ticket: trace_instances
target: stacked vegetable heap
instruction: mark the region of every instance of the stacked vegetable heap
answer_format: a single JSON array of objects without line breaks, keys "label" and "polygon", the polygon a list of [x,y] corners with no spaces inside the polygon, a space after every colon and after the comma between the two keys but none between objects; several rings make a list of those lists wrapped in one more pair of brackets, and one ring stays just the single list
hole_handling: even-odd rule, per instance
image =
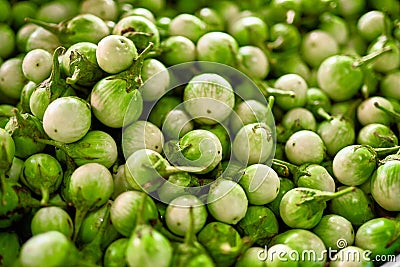
[{"label": "stacked vegetable heap", "polygon": [[400,125],[400,3],[396,0],[260,0],[238,1],[92,0],[0,1],[0,266],[7,266],[291,266],[379,266],[394,259],[400,248],[400,147],[398,141]]}]

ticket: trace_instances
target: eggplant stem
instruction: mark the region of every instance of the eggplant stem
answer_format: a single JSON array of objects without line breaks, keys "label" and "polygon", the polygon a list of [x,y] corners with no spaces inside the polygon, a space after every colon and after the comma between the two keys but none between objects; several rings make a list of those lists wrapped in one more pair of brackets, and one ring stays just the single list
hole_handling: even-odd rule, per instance
[{"label": "eggplant stem", "polygon": [[379,109],[383,111],[387,114],[391,116],[391,117],[395,119],[395,122],[400,122],[400,114],[383,106],[377,102],[374,102],[374,106]]},{"label": "eggplant stem", "polygon": [[82,256],[86,259],[95,264],[97,262],[101,259],[102,255],[101,244],[103,240],[104,235],[106,231],[107,226],[109,222],[111,202],[108,202],[104,205],[106,205],[106,210],[104,215],[102,219],[103,219],[99,229],[96,235],[92,241],[84,247],[81,251]]},{"label": "eggplant stem", "polygon": [[267,49],[271,50],[278,49],[282,46],[284,39],[281,37],[283,36],[279,36],[275,41],[267,43]]},{"label": "eggplant stem", "polygon": [[383,156],[389,154],[395,153],[399,153],[400,151],[400,146],[393,146],[395,147],[383,148],[371,148],[377,153],[378,157]]},{"label": "eggplant stem", "polygon": [[85,217],[88,212],[88,209],[85,207],[76,207],[76,211],[74,221],[74,229],[73,242],[76,242],[82,224]]},{"label": "eggplant stem", "polygon": [[13,108],[12,111],[12,112],[15,117],[18,124],[18,126],[22,127],[26,127],[25,119],[23,117],[17,108]]},{"label": "eggplant stem", "polygon": [[373,52],[365,56],[359,58],[354,61],[352,65],[354,67],[352,68],[357,68],[362,66],[362,65],[370,63],[371,61],[375,59],[382,54],[387,52],[392,51],[392,47],[388,46],[386,46],[381,49],[381,50]]},{"label": "eggplant stem", "polygon": [[42,196],[41,203],[42,206],[47,206],[49,201],[49,192],[48,188],[47,188],[43,186],[41,188],[41,192]]},{"label": "eggplant stem", "polygon": [[28,17],[25,17],[24,20],[27,23],[32,23],[36,25],[40,26],[54,34],[58,35],[60,29],[58,24],[53,23],[49,23],[36,19]]},{"label": "eggplant stem", "polygon": [[79,68],[75,66],[74,71],[71,77],[67,77],[66,79],[66,83],[72,85],[73,85],[78,81],[79,73],[80,75],[80,70]]},{"label": "eggplant stem", "polygon": [[313,201],[317,199],[320,200],[327,201],[344,195],[348,193],[352,192],[357,188],[353,186],[352,187],[348,187],[345,189],[335,192],[334,193],[330,192],[321,191],[320,193],[316,193],[311,196],[305,198],[298,204],[302,204],[309,201]]},{"label": "eggplant stem", "polygon": [[6,196],[5,196],[7,191],[6,184],[7,183],[6,179],[5,172],[1,170],[0,173],[1,190],[1,202],[3,206],[7,205]]},{"label": "eggplant stem", "polygon": [[292,173],[293,175],[299,172],[299,167],[295,165],[285,161],[277,159],[273,159],[272,164],[283,167],[287,170],[288,170],[288,173]]},{"label": "eggplant stem", "polygon": [[167,166],[162,170],[158,171],[161,175],[161,176],[165,177],[169,176],[173,174],[185,172],[185,170],[179,169],[182,167]]},{"label": "eggplant stem", "polygon": [[143,82],[141,74],[143,63],[144,60],[148,53],[150,52],[154,45],[151,41],[149,44],[138,56],[136,60],[128,70],[122,73],[128,73],[127,84],[128,84],[126,90],[128,93],[132,91],[137,89],[143,85]]},{"label": "eggplant stem", "polygon": [[64,47],[60,46],[61,47],[57,47],[55,51],[53,53],[53,64],[49,80],[54,81],[56,81],[60,79],[60,74],[59,59],[58,59],[60,55],[64,53],[66,49]]},{"label": "eggplant stem", "polygon": [[275,97],[271,95],[271,96],[268,97],[267,101],[269,110],[271,111],[269,112],[272,112],[273,106],[275,102]]},{"label": "eggplant stem", "polygon": [[194,215],[193,206],[189,206],[189,225],[188,230],[184,238],[184,243],[188,245],[193,245],[195,241],[196,235],[195,237],[194,226]]},{"label": "eggplant stem", "polygon": [[288,10],[286,13],[286,23],[289,24],[293,24],[296,16],[296,12],[293,10]]},{"label": "eggplant stem", "polygon": [[148,197],[146,193],[142,192],[143,196],[141,199],[141,202],[138,211],[138,215],[136,221],[136,225],[139,225],[146,224],[146,222],[143,215],[145,211],[146,198]]},{"label": "eggplant stem", "polygon": [[325,111],[326,110],[321,107],[320,106],[317,110],[317,114],[323,118],[324,119],[328,121],[332,120],[333,118],[330,114]]},{"label": "eggplant stem", "polygon": [[35,142],[36,141],[43,144],[50,145],[62,150],[64,152],[69,156],[69,154],[68,150],[67,145],[61,142],[53,140],[46,139],[40,138],[35,138]]},{"label": "eggplant stem", "polygon": [[274,88],[267,86],[261,86],[261,91],[265,97],[270,95],[275,96],[284,96],[294,98],[296,95],[294,91],[288,90],[283,90]]}]

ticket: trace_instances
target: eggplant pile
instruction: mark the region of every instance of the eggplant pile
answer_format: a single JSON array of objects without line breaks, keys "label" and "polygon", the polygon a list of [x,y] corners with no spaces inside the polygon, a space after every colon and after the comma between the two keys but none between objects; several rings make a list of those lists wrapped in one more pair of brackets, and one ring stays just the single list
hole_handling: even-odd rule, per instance
[{"label": "eggplant pile", "polygon": [[397,261],[400,248],[400,2],[396,0],[251,0],[247,1],[127,0],[44,0],[16,1],[0,0],[0,266],[13,267],[57,266],[108,267],[182,267],[192,266],[239,267],[380,266]]}]

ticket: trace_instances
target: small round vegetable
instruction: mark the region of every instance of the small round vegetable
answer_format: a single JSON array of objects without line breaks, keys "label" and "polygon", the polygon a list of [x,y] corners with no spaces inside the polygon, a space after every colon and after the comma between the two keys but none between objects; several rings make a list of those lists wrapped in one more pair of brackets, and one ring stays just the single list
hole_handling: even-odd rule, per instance
[{"label": "small round vegetable", "polygon": [[103,79],[102,79],[96,83],[91,92],[90,98],[90,102],[94,115],[100,122],[109,127],[116,128],[120,128],[133,122],[137,121],[141,114],[143,109],[143,99],[139,91],[130,87],[132,84],[125,79],[117,77],[108,77]]},{"label": "small round vegetable", "polygon": [[287,129],[295,131],[300,130],[308,130],[315,131],[317,127],[316,119],[315,118],[312,112],[307,109],[302,107],[297,107],[299,108],[294,108],[287,111],[283,117],[281,122],[283,127]]},{"label": "small round vegetable", "polygon": [[74,224],[75,230],[73,240],[76,240],[78,234],[83,220],[88,211],[100,207],[106,203],[113,193],[113,179],[109,170],[101,164],[95,163],[88,163],[75,169],[70,179],[69,188],[71,200],[76,209]]},{"label": "small round vegetable", "polygon": [[396,219],[392,218],[386,218],[382,217],[380,218],[375,218],[368,221],[361,225],[358,229],[355,236],[355,245],[361,249],[368,250],[372,252],[372,257],[378,261],[382,260],[379,258],[385,255],[389,255],[395,253],[400,246],[400,241],[398,235],[398,231],[399,223]]},{"label": "small round vegetable", "polygon": [[278,234],[279,230],[279,224],[277,219],[273,212],[269,208],[262,206],[249,206],[246,213],[245,217],[239,221],[238,225],[238,229],[244,236],[248,237],[251,241],[259,245],[263,245],[267,243],[272,237]]},{"label": "small round vegetable", "polygon": [[86,135],[91,125],[91,112],[90,105],[85,101],[77,97],[61,97],[50,103],[45,112],[43,118],[43,128],[49,137],[56,141],[67,143],[72,143],[77,141]]},{"label": "small round vegetable", "polygon": [[154,44],[154,48],[159,48],[160,38],[159,31],[153,22],[142,16],[134,15],[132,16],[128,16],[121,19],[116,23],[112,31],[112,34],[117,35],[121,35],[127,37],[132,40],[136,47],[139,51],[143,50],[148,46],[150,42]]},{"label": "small round vegetable", "polygon": [[[356,187],[353,191],[349,193],[333,199],[329,203],[329,209],[331,213],[342,216],[352,223],[355,227],[360,225],[376,216],[372,209],[372,202],[371,198],[366,195],[363,190]],[[348,187],[344,186],[337,189],[340,191]]]},{"label": "small round vegetable", "polygon": [[214,261],[216,266],[231,266],[235,263],[236,259],[242,251],[244,244],[239,234],[233,226],[220,222],[210,222],[199,232],[198,237],[199,242],[204,246]]},{"label": "small round vegetable", "polygon": [[313,67],[317,67],[327,58],[331,56],[336,55],[339,51],[339,46],[336,40],[333,36],[326,32],[322,30],[314,30],[309,32],[303,37],[300,50],[302,56],[307,63]]},{"label": "small round vegetable", "polygon": [[315,87],[312,87],[307,90],[307,98],[305,108],[313,113],[316,118],[319,118],[318,110],[321,108],[327,112],[331,112],[331,101],[329,97],[324,91],[320,89]]},{"label": "small round vegetable", "polygon": [[197,55],[197,59],[203,61],[208,61],[215,62],[232,66],[236,65],[238,49],[238,44],[236,40],[230,35],[226,33],[222,32],[210,32],[201,36],[197,43],[196,49]]},{"label": "small round vegetable", "polygon": [[119,238],[112,243],[108,246],[104,253],[104,257],[103,261],[104,267],[125,267],[127,266],[126,259],[126,251],[128,243],[129,238]]},{"label": "small round vegetable", "polygon": [[400,161],[395,159],[391,160],[390,157],[384,164],[379,166],[377,170],[373,174],[371,180],[371,192],[374,199],[381,207],[387,210],[392,211],[400,211],[400,205],[397,201],[393,201],[393,197],[396,197],[400,192],[399,180],[399,176],[397,172],[400,167]]},{"label": "small round vegetable", "polygon": [[206,130],[216,135],[219,140],[221,144],[222,150],[222,160],[224,160],[231,156],[231,138],[230,134],[228,130],[225,125],[219,124],[215,124],[213,125],[204,125],[200,126],[200,129]]},{"label": "small round vegetable", "polygon": [[380,83],[380,90],[383,96],[388,97],[394,98],[398,100],[400,100],[400,94],[397,89],[397,85],[399,84],[400,80],[400,71],[394,71],[386,74],[382,79]]},{"label": "small round vegetable", "polygon": [[[32,33],[25,39],[21,40],[21,49],[22,47],[24,52],[28,52],[34,49],[42,49],[46,50],[51,53],[53,53],[57,48],[58,47],[62,45],[58,37],[54,34],[47,30],[42,27],[36,27]],[[29,25],[33,25],[30,22]]]},{"label": "small round vegetable", "polygon": [[352,57],[344,55],[334,55],[325,59],[320,65],[318,69],[317,75],[318,83],[320,87],[323,91],[327,93],[330,98],[335,101],[343,101],[351,99],[359,90],[363,82],[364,76],[363,71],[359,67],[355,67],[355,61]]},{"label": "small round vegetable", "polygon": [[322,162],[325,156],[325,145],[320,136],[314,132],[307,130],[301,130],[291,135],[286,143],[285,147],[285,151],[286,155],[290,162],[297,165],[301,165],[307,163],[313,163],[318,164]]},{"label": "small round vegetable", "polygon": [[78,167],[87,163],[98,163],[103,165],[107,168],[110,168],[116,161],[118,156],[117,145],[114,139],[107,133],[103,131],[96,130],[92,130],[87,133],[83,138],[76,142],[68,144],[65,144],[57,141],[49,140],[40,140],[41,143],[52,145],[57,148],[56,155],[60,160],[65,159],[66,155],[73,160]]},{"label": "small round vegetable", "polygon": [[97,45],[96,55],[97,61],[101,69],[111,74],[115,74],[125,70],[132,65],[133,62],[138,56],[137,50],[135,45],[132,40],[131,40],[126,37],[118,35],[109,35],[100,40],[100,41]]},{"label": "small round vegetable", "polygon": [[258,79],[262,80],[266,78],[269,73],[270,69],[269,63],[267,57],[263,51],[259,48],[255,46],[243,46],[239,48],[238,52],[238,56],[240,59],[240,63],[238,69],[242,71],[251,78]]},{"label": "small round vegetable", "polygon": [[73,75],[74,71],[72,68],[72,62],[73,58],[72,54],[74,53],[78,53],[85,56],[88,61],[98,66],[96,55],[97,48],[98,48],[97,44],[95,44],[88,42],[80,42],[72,45],[67,49],[62,57],[61,64],[62,69],[65,74],[65,75],[69,76]]},{"label": "small round vegetable", "polygon": [[62,47],[57,47],[53,54],[52,60],[52,70],[50,76],[38,85],[32,93],[29,102],[29,106],[32,114],[42,120],[44,115],[45,111],[51,102],[60,97],[69,96],[75,95],[75,91],[67,84],[65,79],[61,75],[59,57],[66,49]]},{"label": "small round vegetable", "polygon": [[164,141],[164,136],[160,129],[152,123],[147,121],[140,120],[133,123],[126,127],[123,131],[122,146],[125,158],[127,158],[133,153],[140,149],[144,149],[145,148],[153,150],[159,153],[161,153],[163,149]]},{"label": "small round vegetable", "polygon": [[71,238],[73,233],[73,223],[71,218],[68,213],[64,210],[55,206],[50,207],[44,207],[38,210],[33,217],[31,223],[31,227],[32,235],[36,235],[42,233],[50,231],[58,231],[64,234],[66,237]]},{"label": "small round vegetable", "polygon": [[106,21],[114,21],[117,19],[118,15],[118,7],[117,3],[111,0],[100,0],[102,1],[94,0],[84,0],[80,5],[80,13],[85,14],[83,13],[87,13],[95,15]]},{"label": "small round vegetable", "polygon": [[307,163],[299,167],[298,172],[294,174],[293,180],[294,180],[298,187],[305,187],[319,190],[323,191],[334,192],[336,186],[334,180],[326,168],[320,165],[316,164],[309,164]]},{"label": "small round vegetable", "polygon": [[333,193],[334,192],[327,192],[313,189],[297,187],[287,192],[283,197],[280,204],[280,216],[285,224],[292,228],[310,229],[316,226],[320,221],[323,215],[323,213],[327,205],[327,201],[344,195],[355,189],[353,187],[349,187],[344,190]]},{"label": "small round vegetable", "polygon": [[381,106],[393,111],[393,107],[390,101],[383,97],[378,96],[374,96],[365,100],[358,106],[357,111],[357,118],[360,123],[364,126],[368,124],[376,123],[380,123],[385,125],[389,125],[392,120],[391,116],[385,112],[379,109],[375,105],[376,102]]},{"label": "small round vegetable", "polygon": [[367,146],[351,145],[352,146],[347,146],[342,149],[334,156],[333,163],[333,172],[335,176],[342,184],[347,185],[360,185],[369,179],[373,173],[375,169],[377,162],[377,155],[374,150]]},{"label": "small round vegetable", "polygon": [[96,44],[103,38],[108,35],[109,35],[110,31],[106,23],[100,18],[92,14],[79,14],[73,17],[62,21],[57,24],[49,23],[44,22],[37,19],[30,18],[25,21],[33,23],[42,27],[56,35],[63,44],[67,46],[80,42],[90,42]]},{"label": "small round vegetable", "polygon": [[171,36],[182,36],[187,38],[193,42],[197,42],[202,35],[206,33],[206,25],[204,21],[197,17],[193,15],[189,14],[179,14],[172,19],[169,25],[169,32]]},{"label": "small round vegetable", "polygon": [[250,266],[255,267],[267,267],[266,263],[261,260],[259,255],[261,254],[259,253],[265,250],[261,247],[258,247],[254,246],[249,248],[238,258],[238,259],[234,266],[237,267],[246,267]]},{"label": "small round vegetable", "polygon": [[[286,231],[279,234],[272,239],[269,245],[272,246],[279,244],[283,244],[287,246],[292,249],[289,256],[291,258],[298,262],[298,266],[303,267],[324,267],[327,259],[326,248],[323,242],[317,235],[312,232],[308,230],[300,229],[290,229]],[[312,251],[312,254],[306,254],[311,251]]]},{"label": "small round vegetable", "polygon": [[19,237],[17,233],[13,231],[3,231],[5,232],[0,232],[0,251],[1,261],[2,265],[7,266],[11,266],[15,264],[19,255],[21,247]]},{"label": "small round vegetable", "polygon": [[132,234],[129,239],[126,251],[126,259],[128,266],[133,267],[151,267],[155,266],[164,267],[168,267],[172,259],[173,249],[170,242],[166,237],[149,225],[139,225]]},{"label": "small round vegetable", "polygon": [[385,15],[383,12],[376,10],[372,10],[362,15],[357,21],[357,31],[365,40],[369,42],[372,41],[382,34],[384,33],[384,25]]},{"label": "small round vegetable", "polygon": [[367,52],[371,54],[374,53],[378,53],[385,50],[385,53],[381,53],[376,58],[371,64],[373,69],[378,72],[384,73],[388,73],[394,71],[398,69],[400,65],[400,50],[396,41],[385,35],[381,35],[383,36],[378,37],[376,41],[372,43]]},{"label": "small round vegetable", "polygon": [[285,23],[277,23],[272,25],[270,29],[270,41],[267,45],[268,48],[278,52],[293,51],[294,49],[298,49],[301,43],[301,35],[298,28],[294,25]]},{"label": "small round vegetable", "polygon": [[334,214],[329,214],[322,217],[320,222],[311,230],[321,238],[327,248],[338,250],[343,248],[341,242],[345,241],[346,246],[348,245],[352,245],[354,241],[354,230],[352,224],[345,218],[341,216]]},{"label": "small round vegetable", "polygon": [[185,166],[192,166],[198,168],[197,173],[207,173],[214,169],[222,160],[222,147],[221,143],[216,135],[209,131],[201,129],[195,129],[185,134],[179,141],[179,147],[181,156],[178,161],[178,165]]},{"label": "small round vegetable", "polygon": [[29,157],[24,163],[24,167],[23,172],[20,178],[21,178],[22,183],[32,190],[36,194],[42,196],[41,204],[48,204],[50,194],[54,193],[60,187],[63,177],[63,171],[61,165],[57,159],[52,156],[48,154],[41,153],[37,153]]},{"label": "small round vegetable", "polygon": [[15,34],[13,30],[8,24],[0,23],[0,58],[8,58],[13,54],[15,47]]},{"label": "small round vegetable", "polygon": [[22,70],[26,78],[36,83],[40,83],[50,76],[51,71],[52,67],[52,55],[47,51],[43,49],[35,49],[28,52],[25,56],[22,63]]},{"label": "small round vegetable", "polygon": [[328,116],[323,116],[327,119],[320,123],[317,128],[317,132],[323,141],[326,147],[327,155],[334,156],[341,149],[346,146],[354,144],[355,140],[355,128],[353,122],[349,120],[346,116]]},{"label": "small round vegetable", "polygon": [[164,64],[158,60],[154,59],[147,59],[143,61],[143,64],[141,74],[144,83],[140,89],[142,96],[144,101],[156,101],[162,97],[166,92],[170,83],[170,76],[168,71]]},{"label": "small round vegetable", "polygon": [[265,163],[271,157],[275,150],[272,130],[266,124],[262,123],[253,123],[245,125],[241,128],[235,137],[232,146],[232,150],[233,154],[238,161],[245,164]]},{"label": "small round vegetable", "polygon": [[373,123],[365,126],[358,132],[357,140],[357,144],[368,145],[374,148],[381,148],[397,146],[398,144],[398,139],[394,132],[388,126],[381,124],[377,123]]},{"label": "small round vegetable", "polygon": [[251,45],[258,45],[262,43],[268,39],[269,31],[267,24],[262,20],[258,17],[254,16],[245,16],[232,22],[229,26],[228,32],[237,40],[240,46]]},{"label": "small round vegetable", "polygon": [[11,98],[16,99],[20,99],[20,94],[23,88],[26,83],[26,79],[23,73],[22,68],[22,64],[23,60],[20,58],[10,58],[2,63],[0,67],[0,91]]},{"label": "small round vegetable", "polygon": [[183,36],[170,36],[162,41],[160,45],[161,53],[160,57],[164,63],[171,66],[172,65],[193,61],[196,59],[196,47],[194,43],[189,39]]},{"label": "small round vegetable", "polygon": [[255,205],[262,205],[267,204],[273,201],[277,196],[279,191],[280,185],[280,181],[277,173],[270,167],[266,165],[262,164],[254,164],[245,168],[243,176],[240,179],[239,184],[242,186],[246,193],[249,203]]},{"label": "small round vegetable", "polygon": [[185,110],[194,118],[196,122],[203,124],[213,124],[224,121],[231,113],[235,102],[234,93],[231,84],[223,77],[217,74],[205,73],[193,77],[185,88],[183,97]]},{"label": "small round vegetable", "polygon": [[162,126],[162,132],[168,137],[172,139],[178,139],[180,138],[187,133],[193,130],[194,129],[194,125],[192,121],[191,122],[191,117],[184,110],[178,109],[172,109],[166,116],[164,122]]},{"label": "small round vegetable", "polygon": [[295,93],[295,97],[281,96],[276,96],[276,102],[282,109],[287,110],[297,107],[303,107],[306,103],[306,98],[308,86],[304,78],[297,74],[291,73],[293,74],[286,74],[281,76],[276,80],[274,84],[274,88],[288,91],[292,91]]},{"label": "small round vegetable", "polygon": [[[175,234],[180,236],[184,236],[189,229],[191,222],[193,229],[193,233],[198,233],[202,229],[206,222],[207,216],[208,214],[205,206],[200,199],[193,195],[184,195],[178,197],[174,199],[169,203],[164,216],[168,228]],[[193,215],[193,222],[187,219],[190,217],[190,209],[192,209]]]},{"label": "small round vegetable", "polygon": [[44,131],[42,123],[37,117],[32,115],[28,113],[20,114],[15,108],[13,111],[13,115],[5,126],[4,129],[11,134],[15,143],[15,156],[22,158],[26,158],[30,156],[43,151],[46,145],[39,142],[37,142],[37,138],[48,138]]},{"label": "small round vegetable", "polygon": [[22,265],[28,267],[45,266],[54,267],[63,265],[67,262],[72,265],[85,263],[78,258],[78,250],[71,241],[63,234],[57,231],[49,231],[34,236],[30,238],[22,245],[19,260]]},{"label": "small round vegetable", "polygon": [[[335,39],[339,45],[344,45],[348,43],[350,38],[350,26],[348,22],[342,17],[337,15],[335,15],[330,12],[325,12],[320,14],[322,15],[319,17],[320,21],[319,28],[324,31],[332,35]],[[326,5],[332,4],[334,2],[331,2]]]},{"label": "small round vegetable", "polygon": [[147,223],[158,218],[158,212],[155,204],[153,200],[148,196],[144,197],[144,193],[139,191],[131,190],[122,193],[115,199],[111,207],[110,211],[110,215],[111,221],[114,226],[119,233],[126,237],[130,237],[135,228],[139,223],[138,221],[139,211],[141,214],[143,222]]},{"label": "small round vegetable", "polygon": [[148,149],[140,149],[135,152],[128,157],[126,161],[125,168],[125,173],[126,179],[129,185],[133,188],[137,190],[146,191],[147,193],[151,193],[157,190],[165,181],[164,177],[166,178],[173,173],[182,172],[182,171],[174,167],[156,151]]},{"label": "small round vegetable", "polygon": [[82,247],[89,246],[89,244],[97,244],[103,249],[109,245],[112,242],[121,236],[112,223],[110,217],[110,209],[112,204],[109,202],[99,208],[88,212],[83,221],[77,238],[76,243],[81,245]]},{"label": "small round vegetable", "polygon": [[236,104],[232,113],[230,117],[230,129],[233,133],[237,133],[241,129],[243,125],[254,123],[262,122],[270,126],[272,122],[273,124],[273,119],[272,114],[266,103],[261,102],[253,99],[249,99]]},{"label": "small round vegetable", "polygon": [[181,99],[175,96],[165,95],[163,97],[159,99],[155,105],[152,108],[148,117],[148,121],[154,124],[161,129],[162,129],[164,121],[168,113],[178,107],[181,103]]},{"label": "small round vegetable", "polygon": [[15,144],[11,135],[7,132],[4,129],[0,128],[0,180],[2,188],[1,191],[3,196],[2,197],[4,201],[5,187],[5,174],[10,168],[12,164],[14,156],[15,156]]},{"label": "small round vegetable", "polygon": [[[245,192],[241,186],[235,182],[229,180],[221,179],[210,186],[210,189],[207,198],[207,206],[210,213],[216,220],[229,224],[235,224],[241,220],[245,216],[247,209],[248,204],[248,200]],[[235,209],[229,208],[235,205]]]}]

